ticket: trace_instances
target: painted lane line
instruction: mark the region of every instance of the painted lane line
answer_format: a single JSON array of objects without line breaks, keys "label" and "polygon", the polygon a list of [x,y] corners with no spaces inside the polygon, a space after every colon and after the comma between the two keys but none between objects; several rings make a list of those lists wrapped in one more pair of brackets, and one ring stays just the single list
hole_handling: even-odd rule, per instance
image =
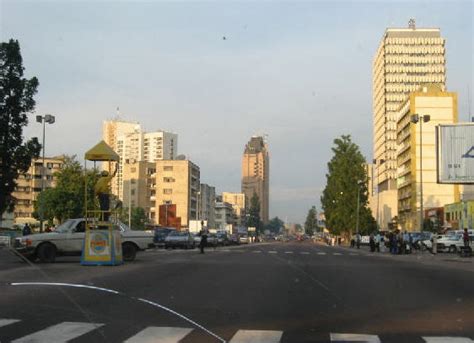
[{"label": "painted lane line", "polygon": [[280,342],[281,337],[283,333],[282,331],[252,330],[238,330],[236,334],[232,338],[228,343],[275,343]]},{"label": "painted lane line", "polygon": [[62,322],[62,323],[49,327],[45,329],[23,337],[13,341],[15,343],[38,342],[67,342],[78,337],[83,335],[104,325],[105,324],[94,323],[72,322]]},{"label": "painted lane line", "polygon": [[148,327],[132,337],[126,340],[124,343],[157,343],[155,342],[164,343],[176,343],[183,339],[187,335],[193,330],[191,328],[169,327]]},{"label": "painted lane line", "polygon": [[319,252],[316,254],[321,255],[326,255],[326,253],[324,252]]},{"label": "painted lane line", "polygon": [[260,253],[263,251],[259,250],[255,250],[255,251],[252,252],[254,253]]},{"label": "painted lane line", "polygon": [[473,343],[474,341],[469,338],[463,337],[422,337],[425,342],[428,343]]},{"label": "painted lane line", "polygon": [[285,254],[293,254],[293,251],[285,251]]},{"label": "painted lane line", "polygon": [[269,254],[276,254],[279,252],[275,251],[268,251]]},{"label": "painted lane line", "polygon": [[379,343],[381,342],[378,336],[376,335],[359,334],[343,333],[331,333],[330,336],[331,342],[356,342],[375,343]]},{"label": "painted lane line", "polygon": [[311,253],[304,251],[302,252],[300,252],[300,254],[307,255]]},{"label": "painted lane line", "polygon": [[21,320],[15,319],[0,319],[0,327],[6,326],[20,321]]},{"label": "painted lane line", "polygon": [[224,249],[220,251],[224,252],[229,252],[232,250],[228,249]]},{"label": "painted lane line", "polygon": [[332,254],[335,256],[340,256],[343,254],[336,252]]}]

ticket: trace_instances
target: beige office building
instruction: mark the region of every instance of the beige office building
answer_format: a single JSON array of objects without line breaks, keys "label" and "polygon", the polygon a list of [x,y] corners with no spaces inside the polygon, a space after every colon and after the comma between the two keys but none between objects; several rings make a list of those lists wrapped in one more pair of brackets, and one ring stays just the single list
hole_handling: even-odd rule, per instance
[{"label": "beige office building", "polygon": [[198,195],[198,220],[207,222],[207,226],[210,230],[215,228],[215,204],[216,198],[215,187],[211,186],[207,184],[201,183],[200,188]]},{"label": "beige office building", "polygon": [[245,193],[240,193],[222,192],[222,202],[228,203],[232,205],[235,217],[235,224],[240,226],[245,224],[245,204],[246,206],[245,197]]},{"label": "beige office building", "polygon": [[[458,119],[457,104],[457,93],[443,91],[444,84],[421,86],[418,91],[411,93],[406,101],[399,107],[397,125],[397,141],[398,145],[397,158],[398,168],[397,172],[398,204],[398,221],[400,229],[412,231],[418,231],[420,226],[420,193],[421,189],[420,176],[422,172],[423,200],[423,209],[438,208],[448,204],[458,202],[460,198],[458,185],[437,184],[436,164],[435,127],[440,124],[456,123]],[[411,120],[413,114],[429,115],[430,119],[427,123],[422,120],[415,124]],[[422,141],[421,147],[422,151],[422,169],[420,169],[420,137]]]},{"label": "beige office building", "polygon": [[152,132],[147,132],[143,131],[139,123],[116,120],[112,120],[103,122],[103,139],[120,157],[120,161],[116,177],[112,180],[112,193],[116,195],[119,199],[124,200],[125,195],[124,183],[128,181],[123,174],[125,164],[133,164],[140,161],[154,162],[158,160],[171,160],[176,158],[177,154],[178,135],[177,134],[160,130]]},{"label": "beige office building", "polygon": [[416,28],[414,20],[410,20],[408,28],[390,28],[386,29],[376,53],[373,63],[373,150],[375,165],[375,177],[378,183],[379,211],[375,216],[379,218],[379,226],[386,229],[389,222],[397,213],[397,188],[396,183],[397,161],[397,114],[400,106],[406,99],[409,93],[417,90],[420,85],[428,83],[437,83],[445,85],[446,79],[445,56],[445,39],[441,37],[440,30],[436,28]]},{"label": "beige office building", "polygon": [[123,164],[123,207],[128,208],[139,207],[143,208],[148,219],[153,223],[155,222],[156,200],[156,182],[157,178],[156,173],[156,162],[141,161],[137,162]]},{"label": "beige office building", "polygon": [[56,181],[54,174],[60,170],[64,162],[64,156],[57,156],[59,157],[45,158],[44,165],[44,174],[43,171],[43,161],[41,157],[32,161],[28,171],[24,174],[20,174],[18,179],[16,180],[17,184],[16,189],[11,195],[16,199],[13,216],[13,222],[20,225],[26,223],[35,224],[40,223],[33,217],[34,205],[42,189],[42,176],[44,176],[44,189],[55,187]]},{"label": "beige office building", "polygon": [[260,217],[264,224],[269,221],[269,155],[268,146],[262,136],[253,136],[246,145],[242,161],[242,191],[245,195],[245,203],[248,208],[250,205],[250,201],[254,193],[256,193],[260,202]]},{"label": "beige office building", "polygon": [[167,204],[176,204],[176,216],[181,218],[181,223],[182,227],[189,227],[189,220],[197,220],[198,193],[200,189],[200,168],[189,160],[162,160],[156,162],[156,170],[155,223],[159,223],[159,215],[160,205]]}]

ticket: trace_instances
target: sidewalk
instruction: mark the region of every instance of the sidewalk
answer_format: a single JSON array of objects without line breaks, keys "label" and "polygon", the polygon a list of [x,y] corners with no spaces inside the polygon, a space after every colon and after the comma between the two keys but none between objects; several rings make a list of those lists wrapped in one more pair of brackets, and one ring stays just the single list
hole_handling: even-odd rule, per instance
[{"label": "sidewalk", "polygon": [[391,254],[387,248],[385,252],[370,252],[369,246],[361,246],[360,249],[340,245],[342,246],[333,246],[335,247],[363,255],[367,256],[371,255],[407,262],[415,262],[438,266],[458,268],[464,270],[474,272],[474,257],[465,258],[461,257],[457,254],[449,253],[443,253],[433,254],[428,251],[419,252],[417,249],[410,254],[399,255]]}]

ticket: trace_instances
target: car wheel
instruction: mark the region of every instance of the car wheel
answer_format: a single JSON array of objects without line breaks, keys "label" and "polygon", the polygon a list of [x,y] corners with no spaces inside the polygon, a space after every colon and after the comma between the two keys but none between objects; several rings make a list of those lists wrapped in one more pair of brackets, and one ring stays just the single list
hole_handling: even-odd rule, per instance
[{"label": "car wheel", "polygon": [[127,243],[122,244],[122,253],[124,261],[130,262],[131,261],[135,260],[137,249],[135,245],[127,242]]},{"label": "car wheel", "polygon": [[56,248],[53,244],[49,243],[44,243],[39,246],[37,251],[37,255],[41,263],[53,263],[55,262],[56,254]]},{"label": "car wheel", "polygon": [[449,252],[452,253],[456,253],[457,251],[457,247],[455,246],[450,246],[449,248]]}]

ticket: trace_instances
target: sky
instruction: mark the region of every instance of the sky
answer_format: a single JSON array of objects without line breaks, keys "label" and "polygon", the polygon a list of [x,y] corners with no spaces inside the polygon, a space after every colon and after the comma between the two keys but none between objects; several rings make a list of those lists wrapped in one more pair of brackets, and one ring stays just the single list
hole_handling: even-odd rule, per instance
[{"label": "sky", "polygon": [[42,128],[34,119],[34,115],[50,113],[56,116],[56,123],[47,127],[46,155],[74,154],[82,161],[84,152],[101,140],[102,121],[116,117],[118,106],[121,119],[140,122],[146,131],[161,129],[179,133],[178,150],[201,167],[201,182],[216,186],[216,191],[240,192],[241,160],[245,145],[253,134],[267,134],[270,152],[270,214],[292,222],[303,222],[309,208],[314,205],[319,209],[333,139],[343,134],[350,134],[368,160],[372,160],[372,117],[371,64],[386,27],[407,27],[409,18],[415,18],[418,27],[439,27],[446,41],[447,57],[447,89],[459,94],[459,118],[469,119],[468,91],[473,100],[473,16],[473,1],[401,1],[395,2],[329,1],[283,2],[261,1],[164,2],[158,1],[46,1],[0,0],[0,38],[3,42],[13,38],[20,41],[26,77],[37,76],[40,82],[36,110],[24,131],[25,137],[41,137]]}]

